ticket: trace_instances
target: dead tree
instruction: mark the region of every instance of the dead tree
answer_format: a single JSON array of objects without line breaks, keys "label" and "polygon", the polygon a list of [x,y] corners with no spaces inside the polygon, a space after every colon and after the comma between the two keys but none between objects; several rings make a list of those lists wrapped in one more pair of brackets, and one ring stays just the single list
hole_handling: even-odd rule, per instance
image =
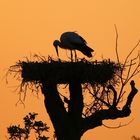
[{"label": "dead tree", "polygon": [[[26,90],[27,86],[28,87],[33,89],[33,85],[35,85],[36,89],[40,87],[43,94],[45,98],[44,103],[47,111],[53,124],[57,138],[57,140],[80,140],[81,136],[88,130],[103,125],[103,120],[114,119],[126,117],[130,115],[131,111],[131,105],[135,95],[138,91],[135,86],[135,82],[131,79],[139,72],[140,62],[140,54],[135,58],[130,57],[139,44],[139,41],[136,45],[128,55],[123,63],[121,63],[118,55],[117,46],[117,42],[118,34],[116,40],[116,47],[117,61],[116,63],[109,60],[97,61],[90,62],[84,59],[77,62],[73,62],[55,61],[50,58],[47,60],[41,56],[38,61],[21,61],[17,63],[17,65],[10,67],[10,71],[14,72],[15,68],[19,70],[22,78],[21,91]],[[66,84],[68,88],[69,94],[68,96],[60,92],[58,88],[62,84]],[[126,94],[125,89],[126,84],[130,81],[131,91]],[[124,77],[124,71],[127,74]],[[116,90],[119,86],[120,90]],[[126,98],[125,102],[122,98]],[[89,95],[88,99],[85,98]]]},{"label": "dead tree", "polygon": [[[21,73],[22,81],[21,87],[22,91],[28,87],[36,85],[36,88],[41,87],[41,90],[44,95],[45,99],[44,103],[47,111],[53,124],[56,134],[58,140],[80,140],[80,137],[88,130],[103,125],[102,121],[108,119],[113,119],[125,117],[129,116],[131,112],[130,106],[134,97],[137,92],[134,81],[131,81],[130,85],[131,87],[131,91],[128,95],[126,103],[124,104],[122,108],[118,108],[121,100],[124,95],[123,89],[129,77],[123,82],[124,79],[121,76],[124,69],[123,65],[119,63],[115,63],[110,61],[111,60],[106,61],[96,62],[81,61],[77,62],[59,62],[51,60],[51,61],[34,62],[24,61],[20,62],[15,66],[11,68],[11,72],[17,65]],[[58,84],[68,84],[69,88],[69,96],[65,96],[58,92]],[[117,84],[122,84],[120,92],[116,91],[115,87],[119,85]],[[90,96],[90,101],[84,101],[84,94]],[[135,75],[137,71],[130,75],[131,77]],[[132,63],[129,68],[133,66]],[[135,68],[138,70],[138,67]]]}]

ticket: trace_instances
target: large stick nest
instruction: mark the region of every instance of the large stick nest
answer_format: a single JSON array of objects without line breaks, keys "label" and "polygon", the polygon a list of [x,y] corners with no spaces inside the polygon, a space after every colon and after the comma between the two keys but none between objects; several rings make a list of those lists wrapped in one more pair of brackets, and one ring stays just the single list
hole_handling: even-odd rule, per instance
[{"label": "large stick nest", "polygon": [[48,61],[23,61],[19,63],[19,64],[21,68],[21,77],[22,77],[24,82],[37,82],[37,83],[42,81],[51,82],[59,84],[66,84],[71,82],[90,83],[96,83],[103,84],[107,82],[108,81],[115,81],[115,78],[121,68],[120,64],[116,64],[115,62],[111,62],[110,60],[106,60],[100,61],[99,62],[95,61],[90,62],[84,59],[77,62],[73,62],[55,61],[54,60]]}]

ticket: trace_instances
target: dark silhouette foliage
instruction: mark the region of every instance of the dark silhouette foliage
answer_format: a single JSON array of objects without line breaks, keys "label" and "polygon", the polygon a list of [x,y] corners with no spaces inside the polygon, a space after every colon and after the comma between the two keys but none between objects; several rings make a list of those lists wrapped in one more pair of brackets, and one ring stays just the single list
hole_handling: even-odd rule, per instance
[{"label": "dark silhouette foliage", "polygon": [[30,113],[23,118],[24,123],[24,127],[22,127],[19,125],[12,125],[7,128],[7,131],[9,135],[8,139],[11,140],[28,140],[30,138],[31,134],[31,132],[34,132],[35,135],[33,136],[36,137],[36,140],[47,140],[50,138],[43,135],[45,133],[43,132],[48,132],[49,128],[46,123],[45,123],[41,121],[37,121],[36,118],[36,116],[39,114],[35,113]]}]

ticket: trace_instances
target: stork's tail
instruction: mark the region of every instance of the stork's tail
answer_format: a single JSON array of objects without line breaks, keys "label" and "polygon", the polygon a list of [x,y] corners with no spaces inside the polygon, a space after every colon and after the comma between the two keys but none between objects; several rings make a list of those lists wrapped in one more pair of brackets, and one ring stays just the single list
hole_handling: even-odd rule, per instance
[{"label": "stork's tail", "polygon": [[85,55],[88,57],[92,57],[92,52],[94,52],[94,50],[89,47],[86,45],[80,48],[82,49],[80,51]]}]

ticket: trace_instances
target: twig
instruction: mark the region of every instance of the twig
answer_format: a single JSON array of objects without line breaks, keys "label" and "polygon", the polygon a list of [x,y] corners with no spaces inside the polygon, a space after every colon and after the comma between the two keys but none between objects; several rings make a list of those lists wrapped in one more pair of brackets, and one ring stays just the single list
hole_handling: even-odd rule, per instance
[{"label": "twig", "polygon": [[121,124],[121,121],[120,124],[117,126],[108,126],[103,123],[102,122],[103,126],[105,126],[107,128],[114,129],[126,126],[130,124],[134,119],[132,119],[132,120],[125,124]]},{"label": "twig", "polygon": [[115,47],[117,59],[118,63],[120,64],[119,56],[118,51],[118,33],[116,25],[114,25],[115,29],[116,35]]}]

